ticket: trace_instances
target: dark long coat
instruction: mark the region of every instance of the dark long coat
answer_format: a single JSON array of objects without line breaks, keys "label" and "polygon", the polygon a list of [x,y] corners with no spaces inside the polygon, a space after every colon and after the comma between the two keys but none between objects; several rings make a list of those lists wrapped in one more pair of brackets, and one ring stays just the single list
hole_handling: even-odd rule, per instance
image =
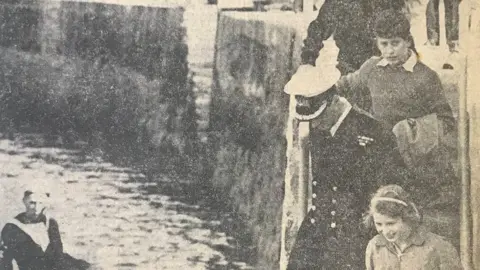
[{"label": "dark long coat", "polygon": [[[364,257],[366,245],[374,233],[365,229],[362,223],[362,216],[368,208],[369,196],[380,186],[386,184],[406,184],[408,176],[399,154],[396,149],[394,135],[366,113],[357,108],[353,107],[333,136],[313,127],[310,134],[313,178],[312,185],[312,208],[308,213],[300,228],[290,256],[288,270],[309,270],[322,269],[335,270],[364,269]],[[366,136],[374,139],[374,142],[366,146],[360,146],[356,136]]]},{"label": "dark long coat", "polygon": [[325,0],[319,11],[318,16],[309,25],[307,34],[302,51],[302,63],[314,65],[320,51],[323,47],[322,41],[328,39],[335,31],[334,38],[339,49],[338,62],[339,60],[339,69],[343,75],[356,71],[369,58],[379,53],[375,44],[373,30],[373,22],[375,15],[386,9],[402,10],[406,5],[404,0]]}]

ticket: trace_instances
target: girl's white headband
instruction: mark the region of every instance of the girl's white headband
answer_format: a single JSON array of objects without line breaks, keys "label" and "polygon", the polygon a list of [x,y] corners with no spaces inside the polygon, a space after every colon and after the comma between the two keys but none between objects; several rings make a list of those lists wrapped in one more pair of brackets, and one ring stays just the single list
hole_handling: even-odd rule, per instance
[{"label": "girl's white headband", "polygon": [[[406,207],[408,207],[408,205],[405,201],[394,198],[388,197],[376,197],[372,198],[372,205],[379,201],[386,201],[400,204]],[[420,213],[415,205],[415,204],[412,203],[411,205],[416,214],[416,215],[420,217]]]},{"label": "girl's white headband", "polygon": [[401,200],[393,198],[387,197],[375,197],[372,199],[372,203],[374,203],[380,201],[385,201],[397,203],[405,206],[408,207],[408,204],[405,202]]}]

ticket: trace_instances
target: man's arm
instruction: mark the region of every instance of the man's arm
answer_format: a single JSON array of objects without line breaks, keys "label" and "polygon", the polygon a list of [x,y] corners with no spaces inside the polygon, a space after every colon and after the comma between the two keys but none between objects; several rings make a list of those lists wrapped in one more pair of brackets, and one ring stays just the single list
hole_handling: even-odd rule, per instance
[{"label": "man's arm", "polygon": [[63,253],[63,246],[59,229],[59,225],[55,219],[51,218],[49,221],[49,226],[48,230],[50,241],[54,248],[55,254],[59,256]]},{"label": "man's arm", "polygon": [[345,75],[340,78],[336,84],[336,88],[339,95],[344,97],[352,103],[356,104],[364,110],[369,111],[370,108],[368,108],[363,104],[367,104],[370,97],[370,93],[367,84],[367,80],[370,73],[378,61],[378,57],[373,57],[368,60],[356,71],[352,73]]},{"label": "man's arm", "polygon": [[323,41],[330,37],[334,31],[335,27],[335,22],[336,18],[334,13],[335,9],[334,5],[336,0],[325,0],[324,4],[320,8],[318,15],[315,20],[310,23],[307,32],[307,36],[304,41],[304,45],[301,54],[302,64],[309,64],[315,67],[315,62],[319,55],[319,51],[323,48]]},{"label": "man's arm", "polygon": [[3,242],[6,237],[8,239],[7,241],[11,240],[10,239],[11,238],[7,237],[9,229],[8,230],[9,225],[8,224],[2,229],[1,236],[1,242],[0,240],[1,247],[0,254],[1,252],[0,261],[0,270],[13,270],[13,262],[12,264],[13,258],[11,252],[8,248],[7,244]]}]

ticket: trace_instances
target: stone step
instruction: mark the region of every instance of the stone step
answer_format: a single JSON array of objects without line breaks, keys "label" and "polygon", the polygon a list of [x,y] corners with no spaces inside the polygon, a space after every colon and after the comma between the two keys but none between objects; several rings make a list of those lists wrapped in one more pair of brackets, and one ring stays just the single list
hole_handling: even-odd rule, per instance
[{"label": "stone step", "polygon": [[195,105],[198,118],[197,123],[197,131],[207,130],[209,123],[209,109],[211,101],[211,89],[213,78],[213,65],[217,17],[217,6],[202,4],[195,5],[187,6],[184,15],[184,25],[187,31],[187,42],[189,50],[188,58],[189,67],[190,71],[193,75],[192,79],[195,85],[194,89],[195,95]]},{"label": "stone step", "polygon": [[[201,90],[205,90],[207,87],[208,89],[211,87],[213,78],[212,77],[202,76],[195,76],[192,78],[196,86],[197,85]],[[208,92],[210,92],[209,90]]]},{"label": "stone step", "polygon": [[205,63],[204,66],[206,67],[197,66],[192,64],[192,65],[189,64],[190,71],[194,73],[196,75],[194,76],[199,76],[212,77],[213,71],[213,67],[208,67],[208,65],[214,66],[212,65],[214,64]]}]

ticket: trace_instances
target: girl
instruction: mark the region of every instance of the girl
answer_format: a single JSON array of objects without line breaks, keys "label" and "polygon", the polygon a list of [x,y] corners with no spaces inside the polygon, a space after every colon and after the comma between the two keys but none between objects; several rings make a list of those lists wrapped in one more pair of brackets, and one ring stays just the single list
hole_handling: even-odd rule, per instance
[{"label": "girl", "polygon": [[411,200],[409,194],[401,187],[397,185],[389,185],[380,188],[376,193],[371,200],[369,212],[365,220],[366,225],[370,227],[374,225],[379,234],[370,240],[366,249],[366,270],[404,270],[458,270],[463,269],[458,255],[454,247],[440,236],[427,231],[422,225],[422,217],[416,206]]}]

